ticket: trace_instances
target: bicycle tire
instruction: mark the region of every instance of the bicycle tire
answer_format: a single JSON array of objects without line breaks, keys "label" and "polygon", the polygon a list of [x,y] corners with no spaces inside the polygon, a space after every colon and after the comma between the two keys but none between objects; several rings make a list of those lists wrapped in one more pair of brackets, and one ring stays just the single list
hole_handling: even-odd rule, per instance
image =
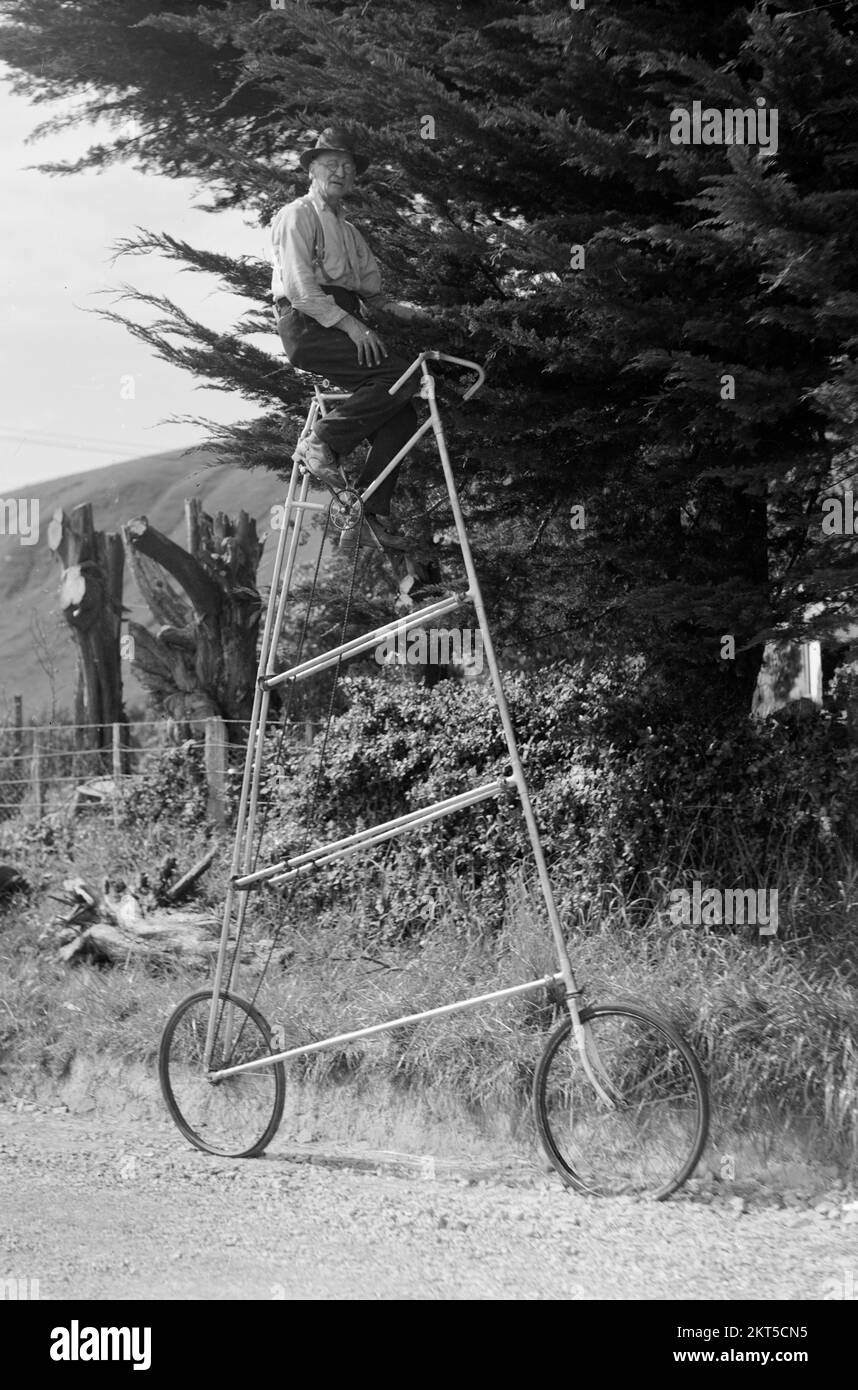
[{"label": "bicycle tire", "polygon": [[[694,1170],[705,1147],[710,1120],[707,1083],[695,1053],[671,1022],[636,1002],[623,1000],[584,1008],[580,1019],[587,1030],[588,1059],[611,1103],[600,1097],[585,1069],[568,1018],[551,1034],[534,1076],[533,1099],[537,1129],[548,1157],[566,1184],[587,1195],[639,1195],[662,1201],[680,1188]],[[649,1155],[640,1147],[634,1158],[630,1142],[635,1128],[649,1141]],[[650,1057],[658,1063],[652,1069],[653,1092],[648,1101],[643,1094]],[[596,1176],[599,1163],[609,1171],[606,1179]],[[656,1081],[664,1092],[659,1099]]]},{"label": "bicycle tire", "polygon": [[[211,1083],[203,1066],[203,1051],[213,991],[201,989],[182,1000],[165,1024],[159,1048],[158,1071],[162,1094],[173,1121],[187,1140],[202,1151],[226,1157],[255,1157],[264,1151],[279,1127],[285,1102],[285,1070],[282,1062],[274,1062],[268,1067]],[[258,1008],[235,995],[222,990],[220,997],[226,1007],[221,1009],[214,1044],[215,1069],[241,1061],[248,1061],[271,1052],[271,1030]],[[244,1015],[227,1059],[217,1056],[229,1004]],[[191,1025],[186,1035],[180,1031],[183,1022]],[[226,1120],[230,1112],[235,1123],[231,1129]]]}]

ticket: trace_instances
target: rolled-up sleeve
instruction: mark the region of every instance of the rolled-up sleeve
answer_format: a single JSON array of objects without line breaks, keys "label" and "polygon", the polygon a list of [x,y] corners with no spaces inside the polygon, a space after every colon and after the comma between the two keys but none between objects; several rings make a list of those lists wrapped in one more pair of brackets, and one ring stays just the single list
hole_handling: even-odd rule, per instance
[{"label": "rolled-up sleeve", "polygon": [[346,311],[338,307],[331,296],[321,290],[315,276],[313,267],[314,215],[311,209],[300,205],[289,204],[281,210],[272,226],[273,253],[285,295],[294,309],[310,316],[326,327],[334,326],[348,315]]}]

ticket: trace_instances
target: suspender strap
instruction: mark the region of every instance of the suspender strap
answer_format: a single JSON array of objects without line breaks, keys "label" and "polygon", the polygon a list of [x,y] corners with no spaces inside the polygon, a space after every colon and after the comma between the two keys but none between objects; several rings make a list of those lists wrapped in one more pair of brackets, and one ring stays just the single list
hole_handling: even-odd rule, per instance
[{"label": "suspender strap", "polygon": [[314,232],[312,264],[315,269],[323,270],[325,253],[325,239],[324,228],[318,211],[312,201],[310,205],[313,210],[315,226]]}]

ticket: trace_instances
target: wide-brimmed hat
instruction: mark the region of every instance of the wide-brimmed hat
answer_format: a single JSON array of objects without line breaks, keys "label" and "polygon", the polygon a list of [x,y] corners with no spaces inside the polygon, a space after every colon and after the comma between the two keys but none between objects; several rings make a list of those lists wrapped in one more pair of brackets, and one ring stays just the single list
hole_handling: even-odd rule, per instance
[{"label": "wide-brimmed hat", "polygon": [[324,129],[317,138],[315,145],[303,151],[300,156],[300,163],[304,169],[308,170],[312,161],[321,155],[339,152],[348,153],[354,161],[358,173],[362,173],[369,165],[369,159],[356,153],[353,137],[346,128],[337,126]]}]

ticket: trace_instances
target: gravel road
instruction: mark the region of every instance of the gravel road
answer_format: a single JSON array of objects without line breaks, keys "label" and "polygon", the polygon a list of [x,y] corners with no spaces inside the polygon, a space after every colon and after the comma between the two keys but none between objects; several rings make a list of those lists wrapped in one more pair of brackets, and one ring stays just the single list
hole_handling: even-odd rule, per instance
[{"label": "gravel road", "polygon": [[536,1168],[502,1177],[404,1177],[297,1162],[274,1152],[261,1161],[215,1160],[190,1149],[170,1124],[130,1123],[0,1106],[0,1275],[38,1281],[41,1298],[276,1299],[828,1299],[858,1292],[858,1202],[842,1187],[824,1199],[768,1192],[705,1187],[664,1204],[579,1198]]}]

